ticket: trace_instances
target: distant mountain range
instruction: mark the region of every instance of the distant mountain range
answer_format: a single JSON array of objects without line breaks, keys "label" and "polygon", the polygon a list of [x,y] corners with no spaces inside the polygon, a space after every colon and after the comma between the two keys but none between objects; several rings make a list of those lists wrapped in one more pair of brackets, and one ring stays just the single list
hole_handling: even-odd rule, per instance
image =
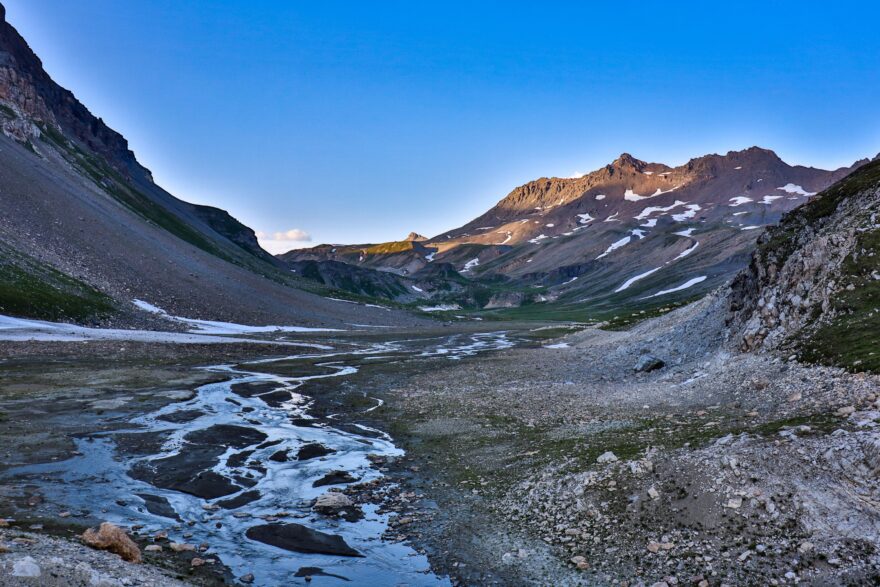
[{"label": "distant mountain range", "polygon": [[[397,275],[406,294],[397,299],[429,298],[521,316],[544,311],[558,315],[568,309],[575,316],[587,306],[594,313],[663,304],[693,298],[719,285],[745,266],[763,227],[777,223],[783,215],[869,161],[863,160],[833,171],[789,165],[770,150],[754,147],[745,150],[699,157],[677,167],[642,161],[626,153],[594,172],[575,178],[541,178],[516,188],[485,213],[469,223],[431,238],[364,245],[322,245],[278,255],[287,264],[336,262]],[[453,275],[458,288],[444,291],[435,283],[438,265],[447,279]]]}]

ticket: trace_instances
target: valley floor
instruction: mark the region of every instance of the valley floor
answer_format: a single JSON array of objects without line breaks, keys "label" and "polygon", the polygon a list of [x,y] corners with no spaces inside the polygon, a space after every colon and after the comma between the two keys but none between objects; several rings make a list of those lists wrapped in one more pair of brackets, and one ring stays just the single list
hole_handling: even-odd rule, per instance
[{"label": "valley floor", "polygon": [[[464,584],[531,585],[670,585],[865,584],[880,581],[880,483],[880,438],[876,422],[880,378],[821,367],[809,367],[766,354],[739,354],[726,349],[717,302],[711,298],[626,332],[584,331],[542,348],[514,349],[412,378],[386,392],[388,425],[408,456],[399,473],[406,486],[437,505],[402,513],[398,533],[427,549],[434,566]],[[666,368],[649,373],[634,373],[634,366],[645,351],[665,360]]]},{"label": "valley floor", "polygon": [[[352,485],[344,491],[359,503],[374,502],[393,514],[385,540],[406,542],[427,555],[435,572],[465,585],[623,585],[864,584],[878,581],[880,534],[880,437],[875,424],[880,378],[806,366],[767,354],[738,354],[724,338],[720,304],[711,297],[622,333],[588,329],[559,339],[562,329],[530,331],[521,325],[507,325],[512,335],[530,341],[520,347],[454,361],[440,356],[365,366],[356,376],[311,387],[317,416],[361,405],[352,399],[367,395],[385,400],[379,409],[358,412],[353,421],[387,431],[407,455],[379,466],[391,483]],[[278,353],[252,344],[205,348],[109,343],[54,345],[18,343],[4,347],[2,466],[66,458],[71,450],[69,437],[105,425],[99,411],[89,410],[64,430],[34,429],[65,401],[99,402],[140,389],[125,409],[140,413],[170,400],[159,392],[197,386],[192,365]],[[5,486],[7,505],[17,499],[18,538],[34,524],[65,539],[82,530],[50,504],[28,505],[33,486]],[[209,583],[232,579],[222,572],[192,571],[170,556],[159,565],[183,580]],[[0,538],[11,552],[0,556],[3,566],[25,553],[10,531]],[[650,372],[633,371],[645,352],[664,360],[666,367]],[[26,407],[27,421],[8,407],[28,397],[41,398]]]}]

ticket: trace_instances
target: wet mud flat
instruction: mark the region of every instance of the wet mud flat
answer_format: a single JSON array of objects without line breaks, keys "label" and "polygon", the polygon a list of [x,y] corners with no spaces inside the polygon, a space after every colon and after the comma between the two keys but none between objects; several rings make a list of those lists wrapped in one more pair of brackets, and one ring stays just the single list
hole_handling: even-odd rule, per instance
[{"label": "wet mud flat", "polygon": [[[359,487],[386,485],[383,468],[404,454],[385,431],[368,425],[359,415],[381,408],[382,401],[351,385],[338,385],[363,369],[421,369],[431,362],[457,360],[512,345],[504,334],[474,334],[323,344],[324,349],[297,349],[294,355],[252,358],[197,368],[198,356],[175,357],[176,361],[113,361],[111,367],[97,359],[66,364],[60,359],[48,368],[27,360],[2,364],[3,459],[0,465],[0,490],[4,495],[2,515],[25,527],[71,534],[105,519],[129,528],[142,544],[159,544],[164,551],[146,553],[148,559],[193,581],[224,583],[244,578],[260,584],[304,582],[313,577],[380,585],[391,575],[410,585],[443,585],[447,580],[432,573],[426,558],[401,542],[382,540],[389,523],[388,511],[358,498]],[[213,563],[190,569],[185,564],[196,555]],[[171,543],[189,545],[182,553],[168,553]]]}]

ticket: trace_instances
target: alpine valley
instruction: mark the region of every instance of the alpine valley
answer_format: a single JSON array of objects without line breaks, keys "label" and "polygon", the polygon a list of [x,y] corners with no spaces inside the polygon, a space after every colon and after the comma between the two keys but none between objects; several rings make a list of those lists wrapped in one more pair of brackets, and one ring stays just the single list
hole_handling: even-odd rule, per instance
[{"label": "alpine valley", "polygon": [[[531,180],[471,222],[429,237],[413,232],[398,242],[326,244],[271,255],[253,230],[220,208],[189,203],[160,187],[123,137],[54,80],[0,7],[0,587],[295,585],[715,587],[741,585],[878,585],[880,577],[880,155],[833,171],[789,164],[764,147],[702,156],[675,167],[624,155],[585,176]],[[176,21],[193,10],[211,34],[240,44],[197,61],[205,74],[243,59],[256,71],[282,63],[288,49],[304,67],[306,32],[320,36],[322,82],[351,80],[334,69],[342,63],[380,54],[383,72],[407,65],[405,49],[363,24],[392,3],[350,7],[359,24],[348,30],[337,3],[253,3],[241,19],[225,19],[244,3],[174,4],[175,22],[159,23],[175,64],[214,46]],[[417,80],[448,57],[467,70],[471,56],[419,39]],[[315,30],[285,29],[284,11],[330,10]],[[102,3],[103,10],[168,9],[170,3]],[[298,109],[311,86],[271,98]],[[313,157],[319,136],[299,128],[294,137]],[[199,86],[199,99],[231,101],[236,97]],[[394,106],[393,88],[370,80],[369,86]],[[235,92],[273,92],[233,77]],[[816,52],[830,47],[831,26],[817,34]],[[282,37],[298,44],[268,51],[261,43]],[[566,35],[544,30],[541,43],[560,43]],[[108,33],[94,23],[76,39]],[[298,212],[318,205],[295,193]],[[170,43],[185,28],[185,53]],[[177,111],[169,114],[176,130],[188,128]],[[480,39],[502,24],[480,22]],[[469,5],[456,24],[473,25]],[[359,117],[337,117],[362,132]],[[119,18],[129,32],[146,23]],[[702,4],[686,21],[713,9]],[[357,95],[358,109],[376,96]],[[396,3],[402,13],[422,3]],[[390,235],[417,227],[390,227]]]}]

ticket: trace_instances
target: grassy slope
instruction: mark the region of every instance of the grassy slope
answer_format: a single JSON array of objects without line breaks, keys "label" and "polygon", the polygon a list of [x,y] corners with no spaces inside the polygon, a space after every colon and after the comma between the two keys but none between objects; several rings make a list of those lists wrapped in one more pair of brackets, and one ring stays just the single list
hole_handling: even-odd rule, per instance
[{"label": "grassy slope", "polygon": [[830,321],[822,324],[813,332],[805,336],[800,345],[800,356],[809,361],[842,366],[852,370],[880,372],[880,282],[871,275],[880,271],[880,229],[859,234],[856,254],[847,257],[841,268],[841,283],[854,285],[852,290],[845,289],[838,294],[832,306],[836,316]]},{"label": "grassy slope", "polygon": [[50,267],[32,258],[19,254],[0,244],[0,314],[10,315],[55,321],[71,320],[79,322],[88,322],[110,315],[115,309],[111,299],[85,283],[65,275]]}]

